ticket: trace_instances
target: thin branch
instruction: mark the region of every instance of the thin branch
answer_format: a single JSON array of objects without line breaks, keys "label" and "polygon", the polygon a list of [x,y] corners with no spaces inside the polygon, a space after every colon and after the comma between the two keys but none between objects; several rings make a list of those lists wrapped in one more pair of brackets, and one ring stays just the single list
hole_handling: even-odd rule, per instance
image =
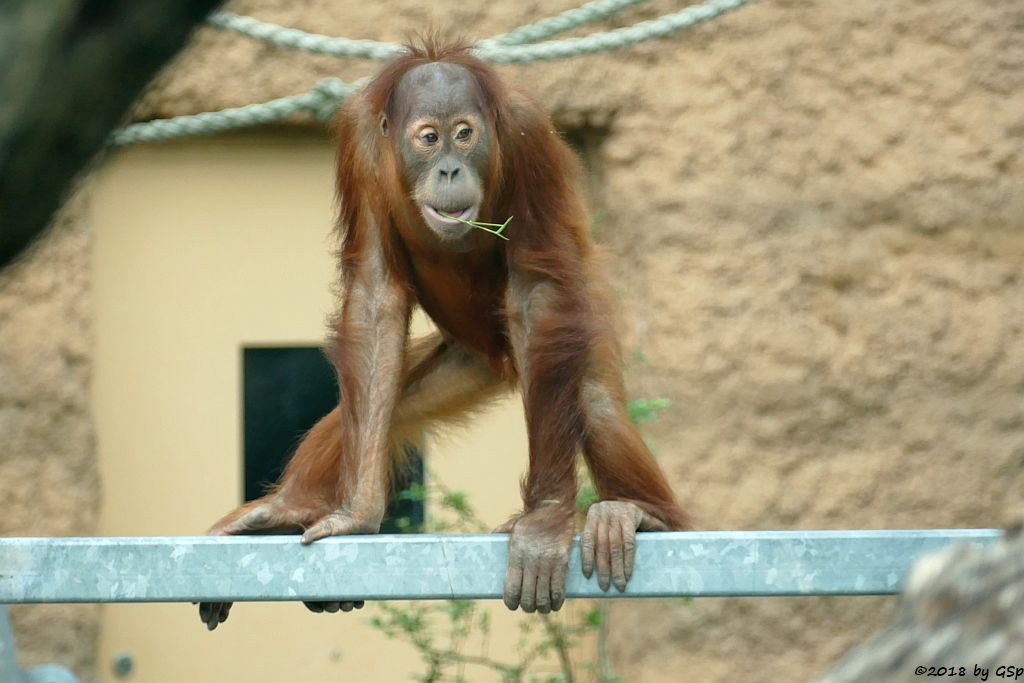
[{"label": "thin branch", "polygon": [[599,683],[611,683],[613,680],[613,675],[610,664],[610,659],[608,649],[608,639],[610,631],[609,621],[610,615],[610,601],[606,599],[600,601],[598,609],[599,611],[600,619],[597,642],[597,674]]},{"label": "thin branch", "polygon": [[[503,233],[508,224],[512,219],[512,215],[502,224],[490,223],[478,221],[468,221],[444,212],[438,211],[439,214],[446,218],[452,219],[479,229],[494,235],[506,241],[510,240]],[[497,228],[497,230],[493,230],[489,228]]]},{"label": "thin branch", "polygon": [[541,615],[544,627],[550,639],[558,657],[565,683],[574,683],[574,673],[571,660],[569,656],[567,639],[562,628],[552,618],[549,614]]}]

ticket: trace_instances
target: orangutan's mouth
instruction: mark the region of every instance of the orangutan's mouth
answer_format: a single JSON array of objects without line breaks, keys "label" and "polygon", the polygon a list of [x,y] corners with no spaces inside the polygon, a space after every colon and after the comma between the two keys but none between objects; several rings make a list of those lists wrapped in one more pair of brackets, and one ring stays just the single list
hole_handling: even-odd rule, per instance
[{"label": "orangutan's mouth", "polygon": [[456,225],[464,221],[471,221],[476,218],[477,210],[477,206],[471,206],[453,210],[440,209],[426,204],[423,207],[424,211],[429,217],[434,219],[438,222],[447,225]]}]

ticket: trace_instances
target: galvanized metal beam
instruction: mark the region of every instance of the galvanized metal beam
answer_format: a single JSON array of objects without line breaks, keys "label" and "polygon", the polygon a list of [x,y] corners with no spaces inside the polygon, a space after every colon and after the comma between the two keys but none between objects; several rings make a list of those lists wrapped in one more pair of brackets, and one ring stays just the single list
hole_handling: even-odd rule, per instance
[{"label": "galvanized metal beam", "polygon": [[[113,538],[0,538],[0,603],[236,601],[500,598],[507,559],[507,535],[385,535],[331,538],[303,547],[295,536]],[[959,542],[990,544],[1001,535],[997,529],[968,530],[695,532],[640,534],[635,572],[626,592],[609,591],[611,597],[835,595],[893,594],[899,591],[910,566],[920,556]],[[583,579],[577,541],[571,560],[567,590],[570,597],[603,597],[595,578]]]}]

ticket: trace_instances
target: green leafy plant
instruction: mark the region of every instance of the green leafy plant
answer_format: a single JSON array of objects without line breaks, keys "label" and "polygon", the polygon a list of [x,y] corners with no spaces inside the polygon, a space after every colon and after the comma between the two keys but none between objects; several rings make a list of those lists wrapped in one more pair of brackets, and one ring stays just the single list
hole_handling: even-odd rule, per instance
[{"label": "green leafy plant", "polygon": [[[601,621],[595,608],[570,625],[552,615],[537,615],[538,619],[524,619],[519,626],[518,660],[513,662],[502,661],[490,654],[491,614],[481,603],[470,600],[452,600],[447,602],[375,603],[378,613],[371,618],[371,625],[388,637],[404,640],[414,647],[426,666],[418,680],[428,682],[476,680],[465,676],[466,666],[481,667],[494,671],[503,681],[520,683],[543,681],[572,683],[576,678],[570,654],[581,636],[599,629]],[[451,489],[430,472],[430,487],[416,484],[398,494],[400,499],[424,502],[437,512],[420,530],[407,518],[396,520],[399,527],[430,532],[485,533],[491,530],[476,513],[466,493]],[[550,655],[557,663],[558,673],[537,677],[534,673]]]},{"label": "green leafy plant", "polygon": [[[590,672],[598,683],[616,683],[622,680],[612,672],[608,646],[611,625],[609,599],[599,599],[591,609],[583,611],[564,610],[558,615],[529,615],[520,622],[516,661],[502,661],[489,652],[492,625],[490,611],[478,601],[454,600],[445,602],[375,603],[377,614],[372,617],[370,624],[388,637],[406,641],[418,652],[426,667],[417,680],[430,683],[476,681],[476,676],[466,677],[466,667],[489,669],[506,683],[576,683],[579,673]],[[422,502],[435,512],[421,527],[405,517],[395,522],[403,530],[436,533],[487,533],[491,528],[477,515],[466,492],[450,489],[434,473],[429,472],[430,486],[415,484],[397,494],[400,499]],[[657,419],[658,413],[672,406],[672,401],[662,398],[630,400],[627,405],[630,418],[638,426]],[[595,488],[583,471],[576,507],[581,517],[598,498]],[[586,637],[596,638],[596,655],[593,662],[573,664],[572,652]],[[505,239],[500,233],[508,224],[484,224],[500,229],[492,232]],[[634,355],[635,362],[647,362],[639,349]]]}]

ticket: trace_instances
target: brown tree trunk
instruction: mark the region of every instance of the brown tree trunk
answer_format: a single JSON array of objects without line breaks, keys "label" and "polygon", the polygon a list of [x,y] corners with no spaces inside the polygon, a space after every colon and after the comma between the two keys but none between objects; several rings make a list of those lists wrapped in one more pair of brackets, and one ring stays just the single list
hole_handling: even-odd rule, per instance
[{"label": "brown tree trunk", "polygon": [[163,64],[181,48],[194,28],[221,0],[64,0],[6,0],[0,3],[0,220],[0,267],[6,265],[43,230],[60,204],[72,180],[103,146],[108,135]]}]

